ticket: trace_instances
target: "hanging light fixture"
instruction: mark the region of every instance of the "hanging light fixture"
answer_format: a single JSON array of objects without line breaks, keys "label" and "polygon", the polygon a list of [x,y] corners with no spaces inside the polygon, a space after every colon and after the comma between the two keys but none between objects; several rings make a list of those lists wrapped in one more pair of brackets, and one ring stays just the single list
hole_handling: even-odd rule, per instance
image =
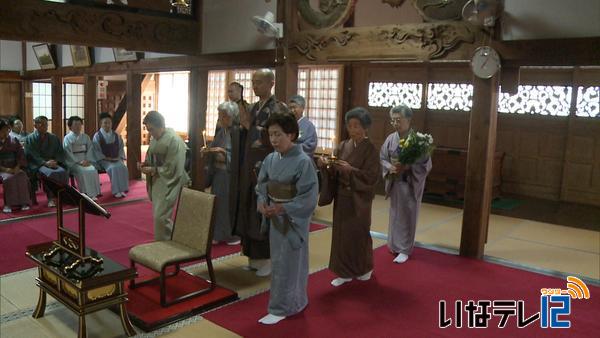
[{"label": "hanging light fixture", "polygon": [[191,8],[190,4],[190,0],[170,0],[171,8],[171,13],[184,14],[190,14],[190,10]]}]

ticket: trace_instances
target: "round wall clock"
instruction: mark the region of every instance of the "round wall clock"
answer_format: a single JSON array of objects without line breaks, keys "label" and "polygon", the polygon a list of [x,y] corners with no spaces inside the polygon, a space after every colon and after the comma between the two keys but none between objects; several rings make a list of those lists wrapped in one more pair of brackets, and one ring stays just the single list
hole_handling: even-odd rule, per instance
[{"label": "round wall clock", "polygon": [[500,69],[501,65],[500,56],[494,49],[489,46],[483,46],[476,49],[473,55],[471,62],[471,67],[474,74],[479,78],[488,79],[495,75]]}]

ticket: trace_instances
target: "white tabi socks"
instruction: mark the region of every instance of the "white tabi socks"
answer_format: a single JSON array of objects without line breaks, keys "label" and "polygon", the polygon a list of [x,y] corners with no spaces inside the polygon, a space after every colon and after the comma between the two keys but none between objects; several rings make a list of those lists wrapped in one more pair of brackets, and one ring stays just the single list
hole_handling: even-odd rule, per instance
[{"label": "white tabi socks", "polygon": [[267,261],[257,270],[256,275],[260,277],[265,277],[270,275],[271,273],[271,260],[269,259],[264,261]]},{"label": "white tabi socks", "polygon": [[407,261],[409,257],[409,256],[403,253],[399,253],[393,261],[395,263],[403,263]]},{"label": "white tabi socks", "polygon": [[362,275],[357,277],[356,279],[362,281],[366,281],[370,280],[373,270],[370,271]]},{"label": "white tabi socks", "polygon": [[331,281],[331,286],[332,284],[335,288],[336,287],[340,286],[346,283],[351,281],[353,279],[351,278],[342,278],[338,277]]},{"label": "white tabi socks", "polygon": [[267,314],[267,315],[260,319],[258,322],[266,325],[272,325],[277,323],[286,318],[285,316],[279,316],[271,314]]}]

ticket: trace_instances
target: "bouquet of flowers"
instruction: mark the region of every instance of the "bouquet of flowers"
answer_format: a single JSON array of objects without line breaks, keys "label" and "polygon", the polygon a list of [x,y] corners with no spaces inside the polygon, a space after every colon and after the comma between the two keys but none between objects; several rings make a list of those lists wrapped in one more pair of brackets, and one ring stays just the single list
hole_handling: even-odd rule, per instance
[{"label": "bouquet of flowers", "polygon": [[405,165],[409,165],[413,164],[422,157],[430,155],[434,148],[432,135],[425,134],[411,130],[410,131],[406,138],[400,140],[398,147],[392,156],[391,155],[392,164],[400,163]]}]

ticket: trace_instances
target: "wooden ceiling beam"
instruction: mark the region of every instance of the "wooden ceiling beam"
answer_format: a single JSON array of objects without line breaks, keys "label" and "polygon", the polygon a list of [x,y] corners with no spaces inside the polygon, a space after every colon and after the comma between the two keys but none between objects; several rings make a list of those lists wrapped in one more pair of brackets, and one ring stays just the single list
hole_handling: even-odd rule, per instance
[{"label": "wooden ceiling beam", "polygon": [[242,66],[247,67],[272,67],[274,63],[274,50],[258,51],[217,54],[211,54],[200,56],[183,56],[152,59],[143,59],[136,62],[114,63],[99,63],[86,68],[76,67],[65,67],[54,70],[38,70],[25,72],[23,77],[27,79],[42,79],[57,75],[68,77],[72,76],[95,75],[122,74],[130,71],[139,73],[150,72],[188,70],[194,67],[217,68],[229,68]]},{"label": "wooden ceiling beam", "polygon": [[128,11],[124,8],[101,8],[65,3],[58,3],[35,0],[1,0],[0,5],[0,39],[47,42],[61,44],[71,44],[101,47],[119,47],[137,51],[149,51],[193,55],[199,55],[201,51],[201,32],[199,22],[193,19],[143,14]]}]

